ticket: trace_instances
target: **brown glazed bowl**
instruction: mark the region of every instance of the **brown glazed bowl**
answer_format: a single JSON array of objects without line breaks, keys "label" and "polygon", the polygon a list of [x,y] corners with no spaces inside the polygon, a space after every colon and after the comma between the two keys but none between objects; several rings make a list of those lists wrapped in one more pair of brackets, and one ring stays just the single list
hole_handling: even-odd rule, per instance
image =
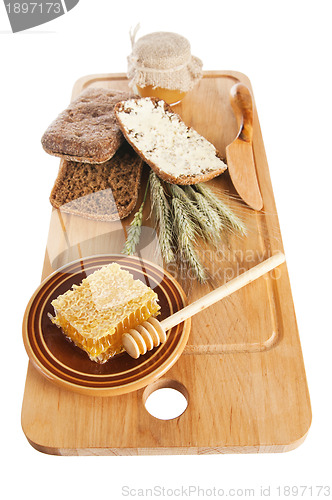
[{"label": "brown glazed bowl", "polygon": [[136,360],[125,353],[115,356],[102,365],[91,361],[86,353],[65,338],[61,330],[50,321],[49,314],[55,314],[50,301],[71,288],[73,284],[79,285],[84,278],[104,265],[115,262],[152,288],[158,295],[161,313],[158,319],[162,320],[187,305],[183,290],[173,277],[161,268],[152,263],[132,256],[116,255],[101,255],[84,258],[68,264],[53,273],[40,285],[31,298],[26,309],[23,322],[23,338],[25,347],[30,360],[40,373],[52,382],[69,390],[92,396],[107,396],[118,395],[134,391],[146,386],[167,372],[180,356],[187,342],[190,329],[190,318],[167,332],[167,341]]}]

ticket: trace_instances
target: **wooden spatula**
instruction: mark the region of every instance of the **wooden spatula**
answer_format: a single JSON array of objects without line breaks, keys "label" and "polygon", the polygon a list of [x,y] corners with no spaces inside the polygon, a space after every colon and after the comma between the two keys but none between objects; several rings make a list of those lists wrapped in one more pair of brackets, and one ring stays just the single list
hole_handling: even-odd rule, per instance
[{"label": "wooden spatula", "polygon": [[239,126],[239,132],[236,138],[231,144],[226,147],[226,155],[228,168],[231,179],[236,190],[240,196],[248,205],[256,210],[261,210],[263,206],[263,202],[257,178],[252,146],[253,126],[253,111],[252,98],[249,90],[243,83],[237,83],[231,89],[230,94],[231,104]]}]

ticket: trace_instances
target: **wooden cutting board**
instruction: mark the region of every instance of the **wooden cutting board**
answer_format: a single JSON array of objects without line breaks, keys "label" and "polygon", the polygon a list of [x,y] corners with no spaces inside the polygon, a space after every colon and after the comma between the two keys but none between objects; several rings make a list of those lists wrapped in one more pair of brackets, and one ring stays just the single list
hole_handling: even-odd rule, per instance
[{"label": "wooden cutting board", "polygon": [[[293,449],[303,442],[311,424],[311,408],[287,269],[284,263],[280,268],[192,318],[192,324],[188,344],[175,365],[161,378],[146,388],[127,394],[105,398],[78,394],[57,386],[44,377],[29,362],[22,411],[22,427],[28,440],[37,450],[52,454],[67,455],[120,455],[284,452]],[[249,229],[248,238],[228,237],[218,251],[210,252],[206,257],[213,275],[211,283],[203,286],[180,276],[178,269],[168,267],[168,271],[179,280],[191,302],[283,248],[266,157],[257,114],[255,109],[253,147],[258,178],[264,202],[264,212],[257,214],[235,198],[230,204],[244,219]],[[131,221],[133,214],[127,219],[111,223],[91,221],[54,210],[52,214],[42,279],[63,265],[79,258],[101,254],[120,254],[126,236],[122,227]],[[229,90],[234,83],[241,82],[252,88],[248,78],[240,72],[207,72],[195,88],[175,109],[185,121],[212,142],[223,155],[227,146],[237,134],[237,126],[229,100]],[[159,420],[149,414],[144,405],[145,396],[157,387],[182,388],[188,399],[188,407],[181,416],[172,420]],[[122,73],[82,77],[74,86],[73,98],[89,86],[127,89],[127,78]],[[215,186],[235,195],[227,173],[210,182]],[[142,257],[161,265],[153,242],[141,250]],[[148,203],[145,208],[146,224],[150,224]]]}]

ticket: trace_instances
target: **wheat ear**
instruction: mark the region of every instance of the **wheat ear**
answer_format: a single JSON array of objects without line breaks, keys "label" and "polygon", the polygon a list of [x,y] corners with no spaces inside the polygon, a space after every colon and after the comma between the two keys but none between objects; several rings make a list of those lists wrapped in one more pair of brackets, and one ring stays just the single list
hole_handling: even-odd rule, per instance
[{"label": "wheat ear", "polygon": [[143,210],[144,206],[147,196],[149,184],[149,179],[146,186],[144,197],[143,201],[139,209],[135,214],[133,219],[127,229],[127,236],[124,247],[122,253],[129,255],[133,255],[135,253],[136,247],[139,241],[141,233],[143,217]]},{"label": "wheat ear", "polygon": [[245,225],[241,219],[235,214],[227,204],[223,202],[220,198],[213,190],[202,183],[197,183],[199,184],[195,184],[195,189],[204,196],[206,200],[218,213],[223,223],[228,229],[233,230],[244,236],[248,233]]},{"label": "wheat ear", "polygon": [[197,216],[197,221],[200,225],[204,236],[206,240],[215,243],[219,243],[221,239],[222,231],[224,226],[220,217],[218,213],[208,202],[202,194],[198,192],[191,186],[186,186],[185,191],[188,197],[192,200],[195,205],[196,211],[199,215],[199,219]]},{"label": "wheat ear", "polygon": [[206,281],[207,277],[204,267],[199,258],[196,252],[195,247],[197,232],[197,228],[194,221],[190,218],[187,205],[176,193],[178,193],[177,186],[171,185],[170,189],[173,195],[172,198],[172,205],[174,221],[174,227],[175,227],[179,253],[182,261],[186,262],[190,270],[194,272],[196,278],[202,283]]},{"label": "wheat ear", "polygon": [[149,178],[150,182],[150,191],[151,207],[154,214],[159,233],[158,237],[159,239],[159,243],[162,255],[166,263],[169,263],[175,260],[175,256],[172,248],[173,240],[172,213],[166,196],[162,182],[151,169]]}]

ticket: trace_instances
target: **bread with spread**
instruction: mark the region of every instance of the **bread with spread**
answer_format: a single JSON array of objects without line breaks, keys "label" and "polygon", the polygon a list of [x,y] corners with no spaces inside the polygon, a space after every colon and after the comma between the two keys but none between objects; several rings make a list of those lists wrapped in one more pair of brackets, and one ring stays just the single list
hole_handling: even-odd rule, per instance
[{"label": "bread with spread", "polygon": [[227,167],[220,156],[214,145],[192,128],[185,124],[178,114],[174,113],[171,107],[162,100],[155,98],[135,98],[118,103],[115,107],[115,113],[123,133],[127,140],[143,159],[156,173],[159,177],[168,182],[176,184],[193,184],[206,181],[219,175],[225,171]]}]

